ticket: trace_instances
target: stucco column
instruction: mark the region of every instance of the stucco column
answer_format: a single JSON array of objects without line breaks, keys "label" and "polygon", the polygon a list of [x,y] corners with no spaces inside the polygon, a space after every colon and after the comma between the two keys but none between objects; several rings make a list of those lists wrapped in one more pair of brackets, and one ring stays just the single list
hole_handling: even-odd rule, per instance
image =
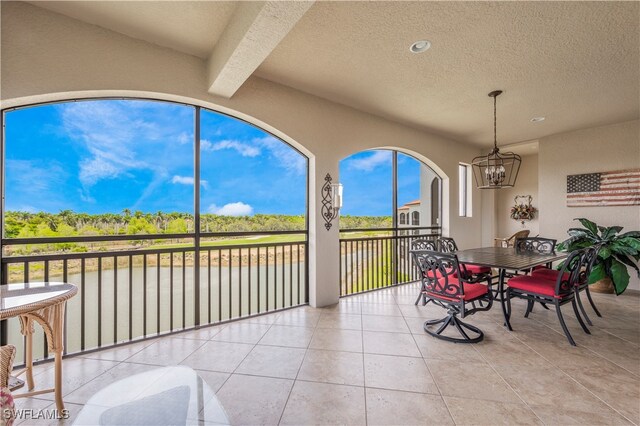
[{"label": "stucco column", "polygon": [[327,230],[321,211],[322,205],[322,190],[327,172],[333,179],[333,183],[338,183],[339,179],[338,170],[338,160],[334,158],[320,157],[313,157],[309,162],[309,288],[309,302],[312,307],[322,307],[337,303],[339,299],[339,253],[340,249],[339,242],[339,225],[338,218],[333,220],[331,228]]}]

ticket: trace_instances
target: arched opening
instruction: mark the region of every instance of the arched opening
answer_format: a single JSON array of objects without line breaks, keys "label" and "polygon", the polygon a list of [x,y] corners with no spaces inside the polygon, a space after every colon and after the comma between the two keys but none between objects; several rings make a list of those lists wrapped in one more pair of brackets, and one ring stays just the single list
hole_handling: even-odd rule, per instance
[{"label": "arched opening", "polygon": [[411,242],[417,238],[436,239],[441,233],[440,221],[442,208],[441,196],[442,178],[428,165],[409,154],[391,149],[378,149],[359,152],[340,161],[340,181],[344,187],[344,205],[340,212],[341,248],[341,296],[411,281],[416,279],[410,256]]},{"label": "arched opening", "polygon": [[[3,189],[2,282],[65,281],[78,285],[83,296],[68,303],[69,322],[82,325],[68,332],[67,349],[70,353],[274,310],[308,303],[308,157],[278,137],[254,125],[222,113],[192,105],[145,99],[89,99],[26,106],[3,111]],[[9,326],[10,339],[19,338],[17,321]],[[36,339],[36,354],[43,352],[42,339]]]}]

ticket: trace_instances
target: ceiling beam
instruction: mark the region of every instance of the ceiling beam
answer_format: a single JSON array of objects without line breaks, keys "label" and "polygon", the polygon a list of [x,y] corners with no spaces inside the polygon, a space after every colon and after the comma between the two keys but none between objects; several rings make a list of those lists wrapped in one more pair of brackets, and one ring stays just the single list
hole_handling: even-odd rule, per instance
[{"label": "ceiling beam", "polygon": [[209,58],[207,63],[208,73],[209,93],[229,98],[233,95],[252,74],[313,4],[313,1],[267,1],[265,2],[241,2]]}]

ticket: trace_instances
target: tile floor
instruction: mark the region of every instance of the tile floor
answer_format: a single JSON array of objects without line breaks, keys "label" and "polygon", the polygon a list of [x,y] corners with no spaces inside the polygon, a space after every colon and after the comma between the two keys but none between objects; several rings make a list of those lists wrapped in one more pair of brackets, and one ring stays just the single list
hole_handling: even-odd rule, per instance
[{"label": "tile floor", "polygon": [[[596,302],[604,316],[600,319],[587,308],[594,323],[591,336],[584,334],[567,308],[566,317],[578,346],[572,348],[562,334],[554,312],[537,307],[528,319],[523,318],[524,305],[515,301],[512,333],[504,330],[499,303],[491,311],[478,313],[467,320],[485,331],[485,341],[475,345],[457,345],[433,339],[421,330],[425,319],[443,317],[444,310],[433,305],[413,306],[418,284],[410,284],[341,299],[338,305],[321,309],[304,307],[138,343],[64,360],[64,398],[72,418],[51,424],[69,424],[93,393],[116,380],[161,366],[181,364],[193,367],[216,393],[232,424],[548,424],[640,424],[640,294],[630,292],[621,297],[596,295]],[[17,400],[20,408],[52,408],[52,396]],[[50,386],[52,379],[51,364],[37,366],[36,384]]]}]

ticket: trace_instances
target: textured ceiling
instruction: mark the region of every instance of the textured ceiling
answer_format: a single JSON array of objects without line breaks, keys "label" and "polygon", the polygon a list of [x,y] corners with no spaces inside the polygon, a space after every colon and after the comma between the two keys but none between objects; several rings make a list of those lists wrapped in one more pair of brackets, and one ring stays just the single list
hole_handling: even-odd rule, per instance
[{"label": "textured ceiling", "polygon": [[[498,100],[498,140],[507,143],[534,139],[554,133],[637,118],[639,114],[639,6],[637,2],[317,2],[257,70],[259,76],[364,110],[465,141],[480,144],[492,144],[492,100],[486,94],[495,89],[505,90]],[[432,48],[420,55],[408,51],[412,42],[425,38],[432,42]],[[528,121],[535,116],[547,116],[544,122],[535,124]]]},{"label": "textured ceiling", "polygon": [[[505,90],[498,100],[498,143],[503,144],[536,139],[560,132],[635,119],[640,115],[640,2],[337,2],[317,1],[255,72],[258,76],[365,111],[466,142],[482,145],[492,144],[492,100],[486,94],[495,89]],[[235,2],[146,1],[136,2],[83,1],[79,2],[30,2],[41,7],[140,39],[204,58],[210,55],[236,9]],[[421,39],[430,39],[433,48],[421,54],[409,53],[410,43]],[[533,116],[546,116],[545,122],[533,124],[529,121]]]},{"label": "textured ceiling", "polygon": [[203,58],[208,57],[236,8],[236,2],[228,1],[61,1],[30,1],[31,4],[118,32],[139,39]]}]

